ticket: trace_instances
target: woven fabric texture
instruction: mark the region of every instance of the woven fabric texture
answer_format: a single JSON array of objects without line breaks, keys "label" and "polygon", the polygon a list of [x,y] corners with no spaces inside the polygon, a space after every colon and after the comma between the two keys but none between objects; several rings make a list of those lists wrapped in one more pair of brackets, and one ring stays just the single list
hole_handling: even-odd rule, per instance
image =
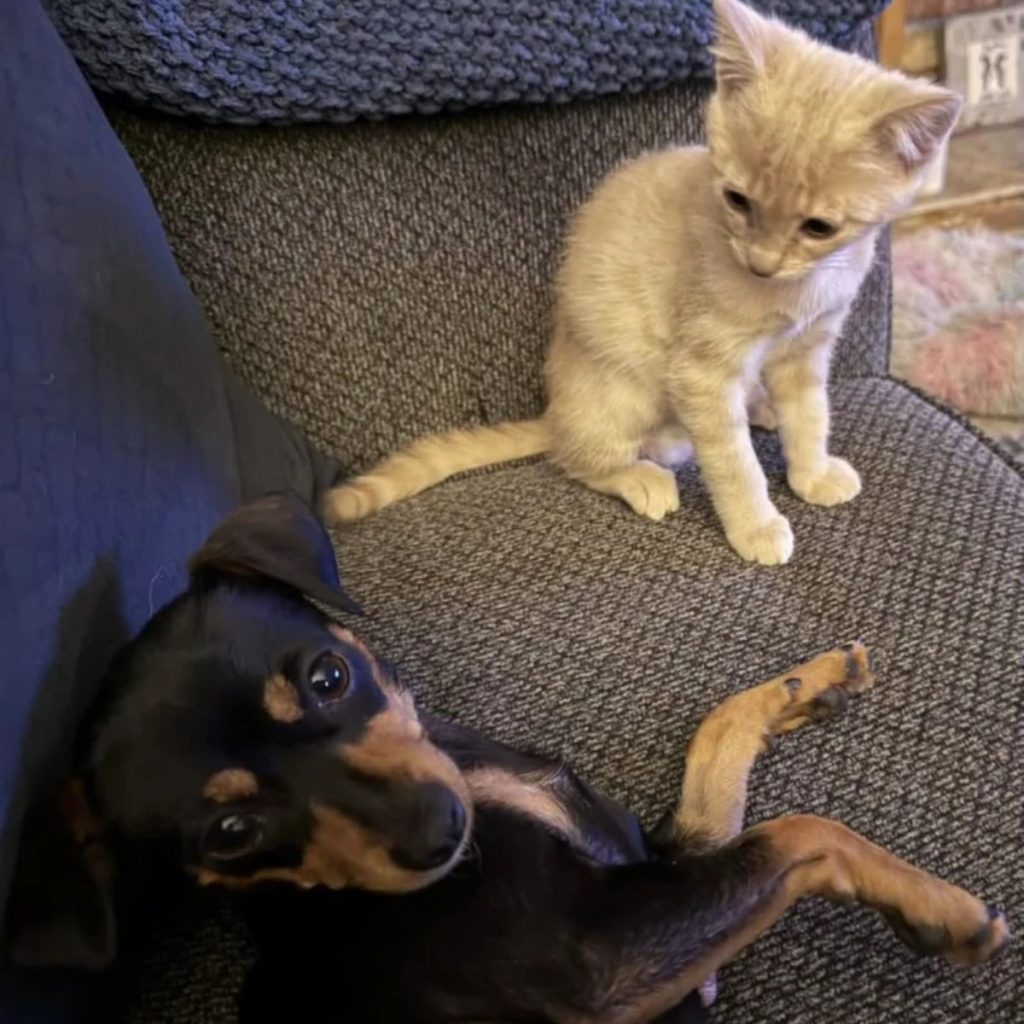
[{"label": "woven fabric texture", "polygon": [[[275,130],[198,127],[111,109],[112,120],[153,194],[178,258],[205,308],[228,361],[268,404],[350,468],[365,467],[417,435],[458,426],[536,415],[543,405],[541,369],[548,340],[550,282],[568,219],[602,174],[621,160],[651,147],[700,138],[703,90],[676,87],[658,93],[554,107],[327,128]],[[886,249],[853,310],[835,368],[841,376],[885,372],[889,293]]]},{"label": "woven fabric texture", "polygon": [[[337,534],[338,555],[352,591],[371,613],[357,628],[398,663],[421,703],[515,743],[563,754],[587,776],[652,822],[676,797],[687,738],[707,711],[726,696],[846,638],[861,637],[873,648],[880,684],[853,703],[845,719],[783,738],[753,773],[748,821],[803,810],[842,820],[900,854],[1004,906],[1014,922],[1024,921],[1024,882],[1020,758],[1024,736],[1024,667],[1020,642],[1024,615],[1024,484],[1019,473],[965,427],[894,381],[858,380],[837,385],[835,446],[864,473],[865,492],[851,505],[829,510],[806,507],[787,492],[776,438],[759,434],[758,447],[780,507],[792,520],[798,542],[794,562],[777,571],[743,565],[728,549],[696,472],[682,474],[682,511],[660,525],[642,520],[617,503],[564,480],[543,462],[455,480]],[[1016,1020],[1024,1000],[1024,953],[1018,945],[998,964],[973,973],[908,953],[874,915],[809,900],[720,975],[721,1000],[713,1019],[730,1023],[979,1024]],[[179,921],[167,940],[134,1020],[141,1024],[230,1024],[230,993],[246,965],[235,927],[227,917],[197,930]]]},{"label": "woven fabric texture", "polygon": [[[711,18],[707,0],[456,0],[47,0],[56,25],[96,89],[172,113],[235,124],[347,121],[411,113],[430,113],[507,103],[546,103],[625,92],[638,92],[710,73]],[[884,6],[884,0],[776,0],[758,5],[832,43],[849,46],[862,24]]]}]

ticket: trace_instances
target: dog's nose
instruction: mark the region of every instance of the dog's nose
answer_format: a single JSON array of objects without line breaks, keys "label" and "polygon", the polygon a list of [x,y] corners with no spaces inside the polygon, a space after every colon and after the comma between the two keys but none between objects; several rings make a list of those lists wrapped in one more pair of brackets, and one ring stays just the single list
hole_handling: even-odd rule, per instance
[{"label": "dog's nose", "polygon": [[400,866],[417,871],[426,871],[442,866],[453,857],[462,841],[466,830],[466,811],[460,799],[453,793],[445,788],[442,796],[431,799],[429,813],[425,815],[421,823],[403,843],[392,850],[392,857]]}]

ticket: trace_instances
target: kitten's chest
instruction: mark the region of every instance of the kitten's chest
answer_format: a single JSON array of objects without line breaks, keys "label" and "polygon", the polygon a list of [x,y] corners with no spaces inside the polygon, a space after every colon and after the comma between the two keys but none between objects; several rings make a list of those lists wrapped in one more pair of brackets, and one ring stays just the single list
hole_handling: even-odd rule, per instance
[{"label": "kitten's chest", "polygon": [[750,304],[745,332],[749,338],[751,346],[766,351],[799,338],[824,318],[842,314],[849,305],[855,293],[845,286],[845,282],[816,282],[779,290],[776,294],[766,293],[761,300]]},{"label": "kitten's chest", "polygon": [[773,310],[765,315],[755,326],[754,333],[757,340],[763,345],[770,347],[777,343],[794,339],[807,330],[813,322],[813,318],[801,314],[797,311],[783,310]]}]

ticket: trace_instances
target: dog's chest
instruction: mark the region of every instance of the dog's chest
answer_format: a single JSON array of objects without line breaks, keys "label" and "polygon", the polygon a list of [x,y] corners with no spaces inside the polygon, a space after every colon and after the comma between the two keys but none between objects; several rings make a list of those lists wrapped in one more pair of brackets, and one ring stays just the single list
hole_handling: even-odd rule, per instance
[{"label": "dog's chest", "polygon": [[470,770],[465,776],[476,805],[482,809],[499,808],[522,816],[530,822],[562,838],[587,859],[603,864],[621,864],[646,859],[647,851],[641,826],[633,814],[582,782],[571,770],[563,766],[547,767],[526,771],[516,771],[494,765],[487,765]]}]

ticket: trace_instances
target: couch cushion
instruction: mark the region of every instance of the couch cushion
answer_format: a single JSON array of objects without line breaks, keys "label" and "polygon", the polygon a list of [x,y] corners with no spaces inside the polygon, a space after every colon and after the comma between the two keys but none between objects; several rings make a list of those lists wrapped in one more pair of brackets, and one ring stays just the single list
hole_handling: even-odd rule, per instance
[{"label": "couch cushion", "polygon": [[[795,560],[781,570],[747,566],[727,548],[695,471],[682,473],[683,511],[660,525],[637,518],[623,506],[564,480],[545,464],[520,465],[453,481],[338,534],[338,551],[351,588],[370,612],[361,631],[399,664],[423,704],[520,744],[562,754],[651,823],[676,797],[686,740],[706,712],[725,696],[847,638],[862,637],[873,649],[881,683],[837,723],[785,738],[754,770],[749,821],[800,810],[837,817],[899,853],[1004,906],[1016,923],[1024,922],[1024,850],[1021,839],[1024,678],[1020,650],[1024,611],[1024,480],[968,428],[893,381],[842,382],[836,393],[835,450],[850,457],[864,475],[864,493],[848,507],[830,510],[806,507],[786,492],[776,440],[763,434],[758,442],[779,506],[792,518],[797,540]],[[1013,1019],[1024,998],[1020,950],[984,971],[964,972],[919,959],[901,947],[876,917],[811,900],[721,974],[718,1019],[733,1024],[835,1020],[848,1024],[980,1024]],[[202,1010],[204,989],[175,984],[161,993],[150,988],[141,1020],[227,1024],[229,1017]],[[179,935],[177,953],[198,966],[204,951],[183,948]]]},{"label": "couch cushion", "polygon": [[[111,109],[111,118],[154,196],[182,267],[203,303],[227,360],[274,410],[299,425],[311,439],[352,467],[363,467],[424,432],[535,415],[543,405],[542,366],[548,339],[552,275],[568,219],[599,178],[618,162],[647,148],[700,138],[704,89],[678,86],[656,93],[561,106],[328,128],[254,129],[212,128]],[[885,372],[888,331],[888,249],[884,247],[849,320],[835,363],[839,375]]]},{"label": "couch cushion", "polygon": [[[856,703],[846,721],[783,740],[755,771],[750,821],[799,809],[834,816],[927,867],[977,891],[1024,924],[1024,847],[1021,842],[1024,741],[1024,480],[962,425],[894,382],[863,380],[837,388],[834,450],[849,456],[865,477],[864,493],[850,506],[831,510],[807,507],[788,493],[774,436],[760,443],[776,499],[796,531],[796,554],[791,565],[775,570],[744,565],[727,547],[695,470],[682,474],[682,512],[662,525],[639,519],[623,506],[561,479],[547,464],[530,465],[456,481],[378,515],[337,537],[350,585],[370,612],[367,634],[400,663],[423,701],[511,741],[560,752],[651,822],[675,797],[686,739],[703,715],[725,695],[847,638],[862,637],[874,650],[881,685]],[[722,975],[724,1021],[868,1021],[1008,1021],[1024,999],[1022,955],[974,975],[921,963],[895,943],[877,919],[815,903],[800,907],[774,934]]]}]

